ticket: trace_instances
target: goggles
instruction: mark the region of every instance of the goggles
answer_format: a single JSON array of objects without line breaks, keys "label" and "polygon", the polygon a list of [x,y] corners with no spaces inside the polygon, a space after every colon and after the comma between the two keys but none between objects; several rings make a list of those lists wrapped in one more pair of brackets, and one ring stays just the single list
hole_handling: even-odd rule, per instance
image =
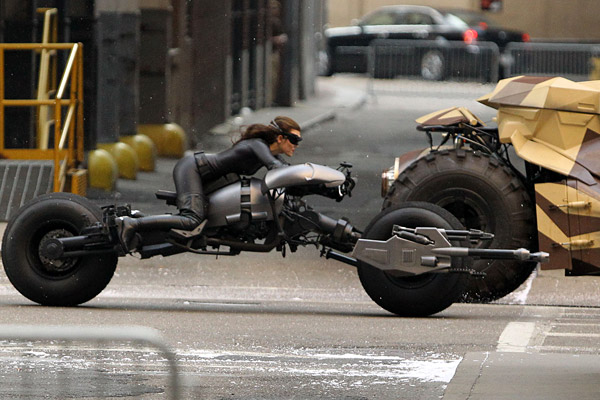
[{"label": "goggles", "polygon": [[302,140],[302,138],[298,135],[288,132],[284,131],[278,124],[274,119],[270,123],[271,126],[278,130],[280,134],[286,138],[292,144],[297,146]]},{"label": "goggles", "polygon": [[299,145],[299,144],[302,140],[303,139],[299,136],[295,134],[286,132],[281,132],[282,135],[286,138],[287,138],[290,143],[294,145]]}]

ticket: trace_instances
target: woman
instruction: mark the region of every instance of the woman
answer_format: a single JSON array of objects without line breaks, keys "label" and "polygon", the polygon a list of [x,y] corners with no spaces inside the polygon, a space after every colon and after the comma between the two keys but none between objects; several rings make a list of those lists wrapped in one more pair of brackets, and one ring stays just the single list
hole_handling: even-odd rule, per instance
[{"label": "woman", "polygon": [[120,239],[124,252],[128,253],[136,250],[139,241],[136,232],[143,231],[176,229],[177,230],[191,231],[198,227],[206,218],[208,202],[205,193],[204,186],[213,184],[230,174],[245,175],[253,175],[263,166],[269,169],[277,168],[288,164],[279,157],[283,154],[291,157],[302,138],[299,124],[289,117],[277,116],[269,125],[257,124],[250,125],[242,134],[240,139],[225,151],[215,154],[206,154],[201,151],[184,157],[178,161],[174,168],[173,173],[177,196],[178,215],[160,215],[137,218],[127,217],[119,217],[116,221],[120,231]]}]

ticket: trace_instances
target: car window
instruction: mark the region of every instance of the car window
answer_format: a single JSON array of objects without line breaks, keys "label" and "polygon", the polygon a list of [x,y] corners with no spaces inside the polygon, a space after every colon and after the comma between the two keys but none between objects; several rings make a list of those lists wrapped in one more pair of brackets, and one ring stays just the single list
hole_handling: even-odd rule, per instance
[{"label": "car window", "polygon": [[427,14],[416,12],[407,12],[401,14],[398,19],[397,23],[401,24],[414,25],[430,25],[434,24],[433,18]]},{"label": "car window", "polygon": [[448,25],[465,29],[469,27],[469,26],[464,20],[453,14],[449,13],[444,15],[444,19]]},{"label": "car window", "polygon": [[360,25],[389,25],[396,24],[396,13],[389,11],[379,11],[366,16],[361,20]]},{"label": "car window", "polygon": [[493,21],[480,14],[468,12],[458,11],[455,10],[450,12],[445,15],[446,19],[459,19],[465,24],[469,26],[477,26],[483,23],[487,26],[492,27],[498,27],[498,25]]}]

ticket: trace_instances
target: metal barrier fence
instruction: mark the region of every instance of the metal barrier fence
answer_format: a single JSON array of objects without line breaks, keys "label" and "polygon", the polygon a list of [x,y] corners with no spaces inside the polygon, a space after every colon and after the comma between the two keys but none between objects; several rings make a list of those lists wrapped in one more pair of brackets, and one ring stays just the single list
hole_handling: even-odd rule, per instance
[{"label": "metal barrier fence", "polygon": [[347,47],[344,51],[367,59],[367,70],[369,77],[369,85],[367,89],[370,93],[394,91],[394,78],[418,78],[435,81],[477,82],[484,83],[488,82],[495,83],[499,77],[506,77],[522,75],[561,76],[575,81],[600,79],[600,44],[550,43],[510,43],[501,55],[495,43],[487,42],[479,42],[475,46],[456,41],[396,40],[379,39],[373,41],[366,52],[357,48]]},{"label": "metal barrier fence", "polygon": [[600,79],[600,44],[545,43],[510,43],[505,50],[509,60],[506,76],[530,75],[553,76],[560,76],[577,81],[595,79]]},{"label": "metal barrier fence", "polygon": [[150,395],[157,395],[161,398],[180,399],[181,391],[175,356],[163,342],[156,330],[142,327],[95,327],[2,325],[0,329],[0,366],[2,378],[0,385],[0,398],[39,399],[54,399],[77,398],[98,399]]},{"label": "metal barrier fence", "polygon": [[442,80],[488,82],[497,80],[499,69],[499,50],[497,44],[490,42],[481,42],[476,45],[468,45],[463,42],[456,41],[420,40],[399,40],[379,39],[371,42],[368,53],[368,71],[371,78],[388,79],[399,77],[418,77],[428,80]]}]

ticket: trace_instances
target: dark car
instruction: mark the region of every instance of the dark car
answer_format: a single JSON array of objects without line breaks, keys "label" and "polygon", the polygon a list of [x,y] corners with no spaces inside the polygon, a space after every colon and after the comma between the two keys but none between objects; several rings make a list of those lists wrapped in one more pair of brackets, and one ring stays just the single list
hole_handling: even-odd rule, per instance
[{"label": "dark car", "polygon": [[[449,62],[448,43],[471,45],[471,48],[463,51],[474,53],[478,51],[475,47],[483,42],[494,42],[501,53],[508,42],[520,42],[529,40],[529,36],[521,32],[499,28],[483,17],[477,13],[461,10],[444,11],[425,6],[398,5],[382,7],[366,15],[354,26],[329,28],[325,31],[326,43],[326,74],[330,75],[337,72],[367,72],[369,46],[373,40],[380,39],[391,41],[398,39],[413,40],[426,40],[427,45],[420,46],[408,41],[404,57],[409,53],[412,58],[407,58],[417,74],[427,79],[439,80],[444,78],[450,68],[456,68],[457,62],[473,67],[474,63],[465,56],[457,57],[458,61]],[[378,67],[383,62],[376,56],[375,74],[379,77],[390,77]]]},{"label": "dark car", "polygon": [[460,9],[451,9],[442,11],[445,15],[451,14],[459,18],[467,24],[472,29],[476,32],[476,40],[481,41],[490,41],[495,43],[501,51],[505,48],[508,43],[513,42],[529,42],[530,36],[525,32],[504,28],[494,21],[488,18],[482,13],[470,10]]}]

